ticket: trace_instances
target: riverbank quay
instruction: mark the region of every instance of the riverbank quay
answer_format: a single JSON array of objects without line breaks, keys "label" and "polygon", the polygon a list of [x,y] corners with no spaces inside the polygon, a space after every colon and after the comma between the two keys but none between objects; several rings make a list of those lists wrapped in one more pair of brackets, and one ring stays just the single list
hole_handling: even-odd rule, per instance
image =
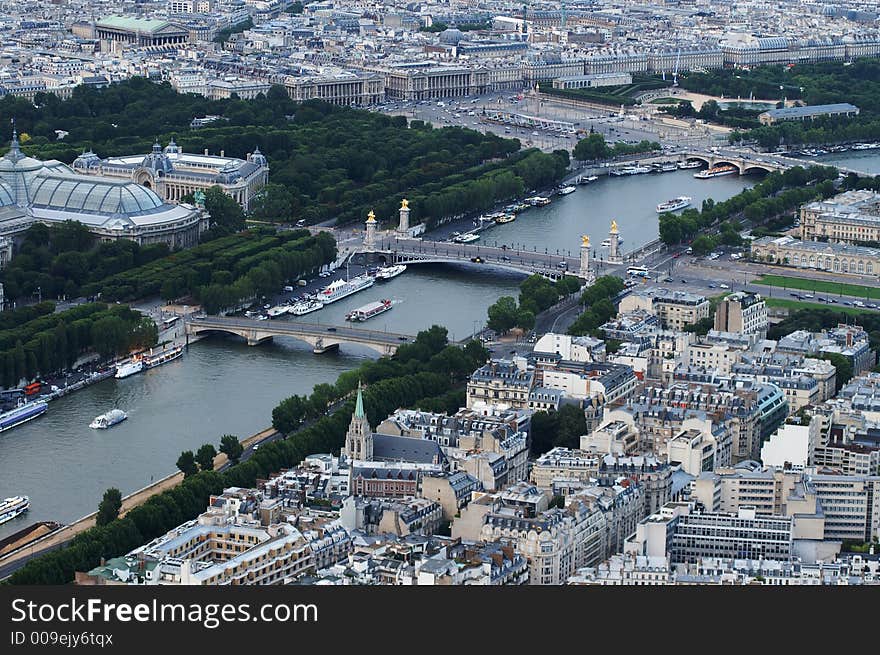
[{"label": "riverbank quay", "polygon": [[[0,555],[0,580],[7,578],[33,558],[62,547],[79,534],[95,526],[97,512],[93,512],[67,525],[58,528],[48,533],[44,531],[34,531],[35,538],[17,543],[15,547]],[[119,516],[123,517],[131,510],[145,503],[149,498],[175,487],[184,480],[183,472],[177,471],[123,497]],[[254,447],[267,440],[277,438],[280,433],[273,428],[268,428],[240,441],[245,452],[252,451]],[[215,471],[223,468],[230,462],[225,454],[221,453],[215,457],[213,467]]]}]

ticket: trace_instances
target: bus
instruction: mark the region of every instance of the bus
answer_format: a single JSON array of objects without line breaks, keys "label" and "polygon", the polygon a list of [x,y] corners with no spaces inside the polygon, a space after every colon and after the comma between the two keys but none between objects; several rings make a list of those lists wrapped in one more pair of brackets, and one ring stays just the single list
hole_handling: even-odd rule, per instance
[{"label": "bus", "polygon": [[180,320],[180,316],[173,316],[162,321],[162,330],[166,330],[175,325]]},{"label": "bus", "polygon": [[627,269],[627,275],[633,277],[641,277],[646,278],[650,277],[649,271],[646,267],[636,266],[632,266]]}]

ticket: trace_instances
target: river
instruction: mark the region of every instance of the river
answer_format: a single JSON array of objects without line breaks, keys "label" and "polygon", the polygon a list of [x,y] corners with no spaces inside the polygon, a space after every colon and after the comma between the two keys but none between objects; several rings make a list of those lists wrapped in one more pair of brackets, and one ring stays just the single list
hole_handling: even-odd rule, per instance
[{"label": "river", "polygon": [[824,163],[860,171],[874,175],[880,175],[880,152],[877,150],[864,150],[860,151],[850,151],[817,157],[815,159]]},{"label": "river", "polygon": [[[370,350],[344,346],[338,354],[313,355],[309,346],[286,337],[258,347],[248,347],[235,338],[210,338],[193,344],[182,358],[157,369],[122,380],[108,380],[50,403],[49,412],[39,419],[0,434],[0,498],[22,494],[31,497],[30,512],[0,527],[0,539],[40,519],[68,523],[95,510],[105,489],[116,486],[126,495],[174,471],[179,453],[207,442],[217,445],[221,435],[229,433],[244,437],[270,426],[272,407],[291,394],[308,394],[316,383],[331,382],[373,354]],[[555,197],[549,206],[525,210],[514,223],[493,227],[483,234],[483,243],[525,244],[529,248],[576,250],[584,233],[591,236],[596,247],[606,237],[611,219],[617,219],[626,251],[657,238],[656,204],[675,196],[689,195],[697,208],[708,196],[722,201],[755,181],[732,176],[706,180],[694,179],[690,170],[673,173],[603,178],[567,196]],[[296,320],[341,324],[347,311],[374,300],[391,297],[396,303],[393,309],[367,322],[363,327],[412,334],[435,323],[445,325],[457,341],[467,336],[485,321],[486,307],[503,295],[516,295],[521,276],[488,271],[479,266],[455,267],[416,265],[400,276]],[[130,419],[108,430],[92,430],[87,426],[94,417],[116,406],[126,411]]]}]

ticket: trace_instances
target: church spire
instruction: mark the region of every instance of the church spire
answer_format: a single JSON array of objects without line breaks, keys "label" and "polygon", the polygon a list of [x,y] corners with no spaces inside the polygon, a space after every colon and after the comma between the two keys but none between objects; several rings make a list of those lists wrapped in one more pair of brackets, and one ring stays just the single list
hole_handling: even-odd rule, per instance
[{"label": "church spire", "polygon": [[362,393],[362,385],[359,381],[358,390],[354,415],[355,418],[364,418],[365,416]]}]

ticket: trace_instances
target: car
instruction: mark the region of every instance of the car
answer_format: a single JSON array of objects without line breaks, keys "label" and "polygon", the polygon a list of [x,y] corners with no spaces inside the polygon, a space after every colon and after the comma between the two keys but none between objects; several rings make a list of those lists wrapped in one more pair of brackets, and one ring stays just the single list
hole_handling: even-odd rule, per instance
[{"label": "car", "polygon": [[515,354],[518,352],[514,349],[509,352],[509,354]]},{"label": "car", "polygon": [[867,303],[866,306],[867,308],[874,309],[878,309],[878,305],[874,303]]},{"label": "car", "polygon": [[681,279],[680,281],[682,284],[686,284],[688,283],[686,279]]},{"label": "car", "polygon": [[674,281],[672,277],[668,276],[662,279],[663,282],[669,283]]},{"label": "car", "polygon": [[566,261],[562,261],[557,264],[557,267],[563,269],[567,268],[567,263]]},{"label": "car", "polygon": [[257,444],[255,445],[254,445],[252,449],[253,451],[257,451],[261,445]]},{"label": "car", "polygon": [[507,255],[503,255],[499,258],[503,261],[510,261],[510,257],[506,256]]},{"label": "car", "polygon": [[813,299],[815,295],[811,294],[804,294],[802,297],[802,299]]},{"label": "car", "polygon": [[717,285],[713,283],[709,283],[711,284],[708,284],[708,288],[712,289],[717,288]]},{"label": "car", "polygon": [[722,289],[730,289],[730,286],[724,283],[723,283],[718,286]]},{"label": "car", "polygon": [[478,257],[472,257],[470,261],[476,263],[483,263],[484,260],[482,258]]},{"label": "car", "polygon": [[337,328],[335,327],[328,327],[327,330],[329,332],[336,332],[337,330]]},{"label": "car", "polygon": [[796,298],[800,298],[800,294],[799,294],[795,292],[791,292],[790,294],[791,296]]},{"label": "car", "polygon": [[828,303],[832,303],[836,304],[838,301],[833,298],[828,298],[827,301]]},{"label": "car", "polygon": [[399,336],[398,339],[402,341],[406,341],[408,340],[406,336]]},{"label": "car", "polygon": [[263,304],[263,309],[269,309],[271,306],[271,304],[265,304],[264,306]]}]

